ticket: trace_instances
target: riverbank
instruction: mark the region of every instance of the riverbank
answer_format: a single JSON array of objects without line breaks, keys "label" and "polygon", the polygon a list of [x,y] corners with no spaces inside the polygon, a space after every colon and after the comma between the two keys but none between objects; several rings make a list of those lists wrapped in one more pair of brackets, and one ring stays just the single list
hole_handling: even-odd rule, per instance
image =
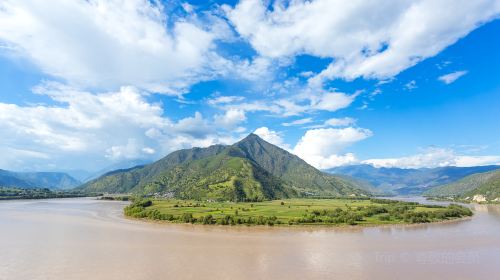
[{"label": "riverbank", "polygon": [[406,202],[382,199],[293,199],[258,202],[200,202],[169,199],[163,200],[147,200],[143,199],[132,203],[124,209],[125,216],[154,221],[160,221],[172,223],[185,223],[209,225],[246,225],[289,226],[371,226],[444,222],[469,217],[473,214],[471,210],[465,207],[457,205],[442,206],[434,205],[425,205],[414,202]]},{"label": "riverbank", "polygon": [[446,202],[453,203],[471,204],[490,205],[500,205],[500,200],[482,200],[478,201],[469,199],[465,199],[449,197],[426,197],[427,200],[432,201]]},{"label": "riverbank", "polygon": [[99,194],[92,194],[75,191],[67,190],[52,190],[45,188],[38,188],[26,189],[7,187],[0,187],[0,200],[10,200],[33,199],[46,199],[67,198],[90,197],[95,197]]}]

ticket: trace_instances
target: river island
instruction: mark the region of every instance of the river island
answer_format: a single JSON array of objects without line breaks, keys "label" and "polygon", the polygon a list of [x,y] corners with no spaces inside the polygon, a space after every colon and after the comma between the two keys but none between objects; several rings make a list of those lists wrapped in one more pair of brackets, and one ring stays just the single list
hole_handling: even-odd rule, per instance
[{"label": "river island", "polygon": [[374,198],[364,198],[354,199],[350,198],[336,199],[289,199],[255,202],[224,202],[169,199],[155,199],[135,198],[131,204],[125,207],[124,214],[129,217],[157,221],[164,221],[172,223],[185,223],[211,225],[265,225],[269,226],[280,225],[330,225],[334,226],[353,225],[366,225],[410,224],[421,223],[439,222],[472,216],[473,212],[469,208],[456,204],[451,204],[447,206],[435,205],[426,205],[413,202],[406,202],[394,200]]}]

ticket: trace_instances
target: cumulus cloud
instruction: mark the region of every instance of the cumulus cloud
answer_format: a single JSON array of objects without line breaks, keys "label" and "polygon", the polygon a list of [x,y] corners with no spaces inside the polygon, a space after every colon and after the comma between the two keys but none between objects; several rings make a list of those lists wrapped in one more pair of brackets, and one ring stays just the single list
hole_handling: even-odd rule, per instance
[{"label": "cumulus cloud", "polygon": [[334,58],[333,62],[317,76],[310,78],[317,83],[321,83],[323,79],[340,78],[351,80],[359,77],[383,79],[392,77],[422,60],[435,55],[485,22],[492,20],[500,15],[500,2],[487,0],[470,1],[466,0],[457,1],[453,0],[438,1],[430,0],[409,0],[393,2],[381,1],[367,1],[357,0],[348,2],[339,0],[292,1],[286,4],[282,1],[275,1],[271,11],[262,0],[243,0],[234,7],[224,6],[227,16],[241,36],[247,39],[262,56],[274,58],[304,54]]},{"label": "cumulus cloud", "polygon": [[236,127],[247,119],[244,110],[231,109],[227,111],[226,111],[224,115],[215,115],[214,118],[214,122],[216,126],[221,127],[227,130],[228,130],[232,129]]},{"label": "cumulus cloud", "polygon": [[195,112],[194,117],[187,117],[178,121],[177,123],[172,126],[172,132],[180,133],[191,136],[195,138],[204,138],[208,134],[214,132],[214,127],[212,127],[208,121],[204,118],[200,112]]},{"label": "cumulus cloud", "polygon": [[288,150],[290,149],[289,145],[285,143],[283,138],[282,137],[279,132],[273,131],[266,127],[261,127],[256,129],[253,133],[259,136],[266,141],[282,148]]},{"label": "cumulus cloud", "polygon": [[370,164],[376,167],[389,167],[412,168],[419,168],[426,167],[430,168],[434,167],[453,166],[457,166],[461,167],[472,166],[489,165],[500,164],[500,156],[477,156],[461,155],[452,149],[433,147],[422,150],[421,153],[409,156],[397,158],[388,158],[364,160],[363,163]]},{"label": "cumulus cloud", "polygon": [[345,148],[350,146],[355,143],[365,139],[371,136],[372,132],[367,129],[351,127],[347,127],[345,128],[325,128],[308,130],[302,137],[294,148],[293,152],[310,164],[320,169],[324,169],[355,162],[357,161],[354,155],[350,153],[343,155],[339,155]]},{"label": "cumulus cloud", "polygon": [[450,84],[454,82],[460,78],[468,73],[468,71],[462,70],[463,71],[458,71],[443,75],[438,78],[438,80],[446,84]]},{"label": "cumulus cloud", "polygon": [[6,156],[0,158],[0,168],[13,169],[50,169],[52,165],[67,168],[86,168],[92,170],[105,166],[114,161],[132,159],[156,159],[174,150],[196,146],[206,146],[218,143],[233,143],[239,135],[233,137],[231,133],[216,132],[214,123],[204,118],[198,111],[191,117],[173,121],[164,116],[164,108],[159,104],[149,102],[146,94],[133,87],[123,87],[118,91],[94,94],[59,84],[49,83],[35,88],[36,93],[46,96],[54,101],[54,105],[39,105],[23,106],[12,104],[0,103],[0,152]]},{"label": "cumulus cloud", "polygon": [[323,169],[324,170],[340,166],[357,164],[359,161],[353,153],[347,153],[343,154],[333,154],[328,156],[316,155],[307,156],[304,160],[315,167],[319,169]]},{"label": "cumulus cloud", "polygon": [[176,20],[168,17],[159,1],[136,0],[128,1],[113,0],[71,1],[58,0],[47,3],[33,0],[21,1],[4,0],[0,4],[0,40],[9,47],[14,54],[29,59],[45,73],[65,80],[73,85],[90,88],[116,89],[123,85],[131,85],[151,91],[175,94],[196,81],[206,79],[225,68],[228,62],[217,55],[214,51],[213,41],[222,35],[200,27],[196,22],[181,18]]}]

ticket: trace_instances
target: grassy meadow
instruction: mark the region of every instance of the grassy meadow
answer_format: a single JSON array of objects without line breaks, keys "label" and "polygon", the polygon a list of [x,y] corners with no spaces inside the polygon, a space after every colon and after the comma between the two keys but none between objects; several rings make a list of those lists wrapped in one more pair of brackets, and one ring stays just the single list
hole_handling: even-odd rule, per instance
[{"label": "grassy meadow", "polygon": [[138,218],[167,221],[177,223],[212,224],[229,225],[361,225],[420,223],[434,222],[470,216],[472,212],[467,208],[457,205],[451,205],[447,207],[381,199],[289,199],[258,202],[206,202],[170,199],[155,200],[143,199],[136,199],[132,204],[126,207],[124,211],[127,216]]}]

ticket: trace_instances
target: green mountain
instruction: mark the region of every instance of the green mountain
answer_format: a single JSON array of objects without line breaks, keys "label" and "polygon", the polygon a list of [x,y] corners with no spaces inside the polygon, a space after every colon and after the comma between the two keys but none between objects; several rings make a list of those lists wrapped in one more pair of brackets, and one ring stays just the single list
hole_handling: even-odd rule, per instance
[{"label": "green mountain", "polygon": [[368,182],[374,186],[379,193],[402,195],[419,195],[430,189],[430,188],[454,182],[467,176],[478,173],[491,171],[500,168],[500,166],[493,165],[489,166],[459,167],[452,166],[433,168],[405,169],[399,168],[377,168],[371,165],[359,165],[343,166],[327,170],[327,172],[338,175],[345,175],[357,178]]},{"label": "green mountain", "polygon": [[447,197],[456,197],[464,199],[467,198],[472,198],[476,195],[482,195],[488,200],[500,199],[500,170],[493,171],[475,174],[466,177],[453,183],[435,187],[424,193],[424,195],[430,196]]},{"label": "green mountain", "polygon": [[80,182],[72,177],[65,173],[57,172],[16,172],[4,170],[0,170],[0,186],[6,187],[29,188],[38,188],[61,189],[70,189],[80,185]]},{"label": "green mountain", "polygon": [[196,148],[177,151],[154,163],[144,166],[110,172],[81,186],[82,190],[97,192],[155,194],[163,194],[185,199],[203,199],[245,201],[256,201],[268,199],[294,197],[313,195],[344,196],[355,194],[366,194],[355,181],[323,173],[296,156],[263,140],[256,135],[251,134],[244,139],[230,146],[216,145],[205,148]]}]

